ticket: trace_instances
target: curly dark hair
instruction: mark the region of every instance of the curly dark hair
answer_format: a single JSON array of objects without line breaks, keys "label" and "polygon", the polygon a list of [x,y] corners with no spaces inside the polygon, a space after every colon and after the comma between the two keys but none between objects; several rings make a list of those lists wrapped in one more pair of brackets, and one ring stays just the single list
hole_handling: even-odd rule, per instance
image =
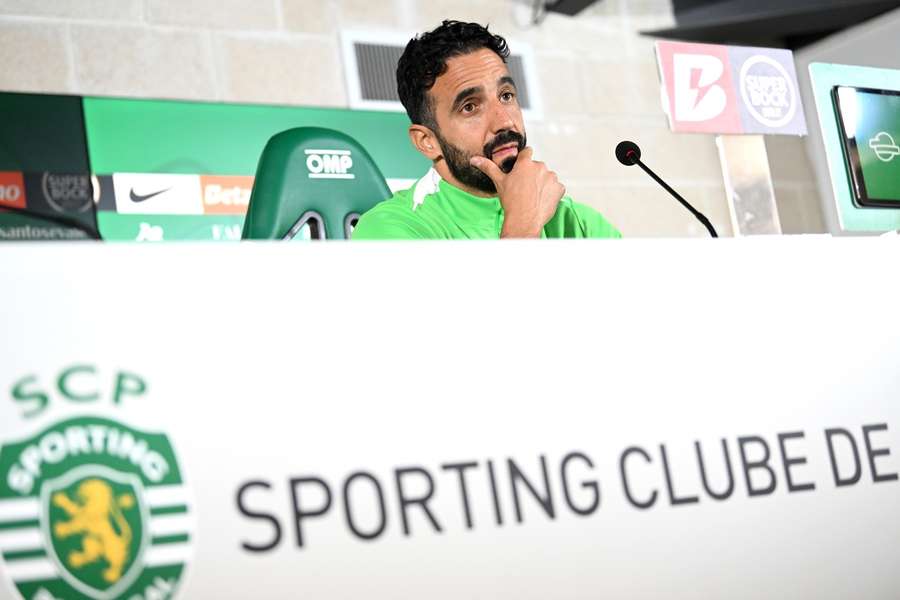
[{"label": "curly dark hair", "polygon": [[437,129],[432,102],[428,93],[438,77],[446,71],[448,59],[486,48],[496,53],[505,63],[509,55],[509,51],[506,40],[501,36],[490,33],[486,27],[476,23],[469,23],[452,20],[444,20],[440,26],[410,40],[398,62],[396,75],[398,95],[412,123]]}]

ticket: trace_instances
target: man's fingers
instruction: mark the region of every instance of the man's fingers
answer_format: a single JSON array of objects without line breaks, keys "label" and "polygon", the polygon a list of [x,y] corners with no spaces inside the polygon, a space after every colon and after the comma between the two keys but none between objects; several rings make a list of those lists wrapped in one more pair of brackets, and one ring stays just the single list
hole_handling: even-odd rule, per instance
[{"label": "man's fingers", "polygon": [[506,176],[499,167],[492,161],[484,157],[478,156],[470,158],[470,164],[480,170],[490,178],[498,188]]},{"label": "man's fingers", "polygon": [[538,167],[542,167],[543,163],[533,160],[533,148],[529,146],[525,148],[517,155],[514,170],[517,168],[521,170],[528,168],[532,165],[537,165]]},{"label": "man's fingers", "polygon": [[547,170],[548,189],[552,197],[557,201],[565,195],[566,189],[564,185],[560,182],[556,172]]}]

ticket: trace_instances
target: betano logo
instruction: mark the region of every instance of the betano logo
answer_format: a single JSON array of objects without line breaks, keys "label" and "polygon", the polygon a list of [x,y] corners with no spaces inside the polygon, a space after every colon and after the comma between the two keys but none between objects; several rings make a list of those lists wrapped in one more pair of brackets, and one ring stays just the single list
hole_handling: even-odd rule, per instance
[{"label": "betano logo", "polygon": [[24,180],[23,176],[21,172],[0,172],[0,208],[6,207],[23,209],[26,208],[26,202]]},{"label": "betano logo", "polygon": [[221,214],[244,215],[249,204],[254,180],[254,176],[220,176],[204,175],[200,177],[203,194],[204,214]]},{"label": "betano logo", "polygon": [[[173,598],[191,555],[194,530],[193,511],[174,450],[166,434],[145,432],[104,417],[82,416],[52,422],[33,435],[0,443],[0,554],[5,577],[12,582],[22,598],[41,600],[69,598],[149,600]],[[13,399],[34,408],[22,414],[27,419],[43,414],[50,402],[50,394],[35,388],[36,377],[26,376],[13,387]],[[65,369],[56,381],[61,398],[84,403],[84,395],[75,396],[68,388],[73,377],[83,386],[99,376],[96,367],[81,365]],[[117,407],[125,398],[142,395],[147,385],[137,376],[119,372],[111,399]]]},{"label": "betano logo", "polygon": [[347,150],[321,149],[305,149],[307,170],[310,179],[354,179],[355,175],[347,172],[352,168],[353,164],[351,151]]}]

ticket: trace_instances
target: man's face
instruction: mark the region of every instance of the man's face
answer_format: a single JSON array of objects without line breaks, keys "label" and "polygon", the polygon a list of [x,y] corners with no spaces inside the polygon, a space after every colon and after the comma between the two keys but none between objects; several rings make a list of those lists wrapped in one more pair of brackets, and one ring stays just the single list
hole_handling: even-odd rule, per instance
[{"label": "man's face", "polygon": [[438,78],[429,92],[437,126],[435,133],[450,172],[461,184],[488,194],[497,192],[493,182],[483,172],[468,163],[472,156],[486,156],[507,173],[513,168],[518,154],[526,145],[525,131],[515,85],[504,62],[497,54],[487,48],[449,59],[446,71]]}]

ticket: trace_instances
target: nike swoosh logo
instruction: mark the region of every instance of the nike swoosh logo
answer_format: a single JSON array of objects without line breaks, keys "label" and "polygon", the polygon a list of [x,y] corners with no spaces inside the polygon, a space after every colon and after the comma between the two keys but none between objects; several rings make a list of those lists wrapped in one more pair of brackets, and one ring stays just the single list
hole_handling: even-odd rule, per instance
[{"label": "nike swoosh logo", "polygon": [[145,201],[158,195],[170,191],[171,187],[159,191],[144,195],[140,195],[136,194],[133,188],[130,191],[130,198],[132,202],[139,203]]}]

